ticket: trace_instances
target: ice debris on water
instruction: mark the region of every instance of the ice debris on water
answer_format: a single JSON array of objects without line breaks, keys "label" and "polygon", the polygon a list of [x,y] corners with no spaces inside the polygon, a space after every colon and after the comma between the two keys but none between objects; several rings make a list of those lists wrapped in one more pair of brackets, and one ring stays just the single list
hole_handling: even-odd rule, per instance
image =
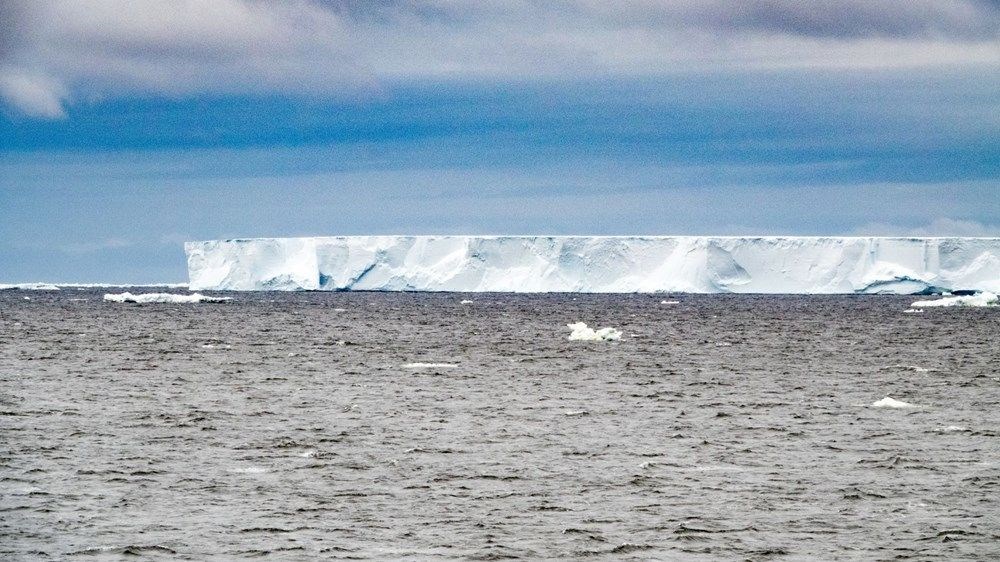
[{"label": "ice debris on water", "polygon": [[456,368],[459,366],[457,364],[449,363],[429,363],[416,362],[412,363],[407,363],[402,365],[403,368],[412,369],[419,369],[442,368]]},{"label": "ice debris on water", "polygon": [[664,300],[660,301],[661,306],[662,305],[671,305],[680,304],[680,301],[672,300]]},{"label": "ice debris on water", "polygon": [[888,396],[871,404],[870,407],[881,408],[892,408],[897,409],[916,408],[920,407],[917,405],[894,399]]},{"label": "ice debris on water", "polygon": [[222,302],[232,300],[228,297],[213,297],[204,295],[200,293],[195,293],[187,295],[168,293],[156,293],[134,294],[127,292],[116,294],[105,294],[103,298],[106,301],[124,303],[185,303]]},{"label": "ice debris on water", "polygon": [[969,295],[946,297],[933,300],[923,300],[912,303],[911,307],[917,308],[934,307],[987,307],[1000,306],[1000,297],[994,293],[985,291],[973,295]]},{"label": "ice debris on water", "polygon": [[577,340],[586,341],[619,340],[623,334],[620,330],[610,327],[601,328],[596,330],[591,328],[584,322],[571,323],[566,325],[573,332],[568,336],[568,340],[575,341]]},{"label": "ice debris on water", "polygon": [[465,299],[467,300],[462,300],[461,299],[460,304],[465,305],[473,304],[473,301],[471,300]]}]

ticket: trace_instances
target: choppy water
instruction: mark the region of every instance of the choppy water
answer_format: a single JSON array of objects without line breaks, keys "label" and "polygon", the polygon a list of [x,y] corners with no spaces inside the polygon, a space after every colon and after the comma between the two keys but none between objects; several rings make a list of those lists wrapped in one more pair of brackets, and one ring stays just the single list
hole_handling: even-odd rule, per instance
[{"label": "choppy water", "polygon": [[[283,559],[352,558],[523,558],[788,559],[1000,558],[1000,309],[950,309],[904,314],[911,297],[835,297],[678,296],[679,305],[662,305],[663,296],[543,296],[355,293],[239,294],[228,304],[136,305],[101,302],[101,292],[64,290],[59,293],[3,291],[0,299],[0,559],[141,557],[194,559],[266,556]],[[568,342],[565,324],[580,321],[624,330],[619,342]],[[867,407],[887,395],[923,407],[903,410]]]}]

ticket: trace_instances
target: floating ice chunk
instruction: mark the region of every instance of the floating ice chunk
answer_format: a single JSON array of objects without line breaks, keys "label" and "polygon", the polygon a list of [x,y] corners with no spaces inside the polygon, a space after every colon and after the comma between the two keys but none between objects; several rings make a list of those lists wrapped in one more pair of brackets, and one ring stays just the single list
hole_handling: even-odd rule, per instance
[{"label": "floating ice chunk", "polygon": [[953,425],[951,426],[944,427],[937,430],[936,431],[944,433],[957,432],[964,432],[968,431],[968,428],[963,426],[957,426]]},{"label": "floating ice chunk", "polygon": [[671,305],[680,304],[680,301],[672,300],[664,300],[660,301],[661,306],[662,305]]},{"label": "floating ice chunk", "polygon": [[922,313],[925,311],[921,309],[915,309],[911,308],[904,311],[904,313],[911,313],[909,314],[916,313]]},{"label": "floating ice chunk", "polygon": [[916,301],[910,306],[919,308],[928,307],[990,307],[1000,305],[1000,298],[994,293],[984,291],[974,295],[945,297],[940,299]]},{"label": "floating ice chunk", "polygon": [[569,336],[568,340],[596,341],[607,340],[619,340],[623,333],[615,328],[607,327],[595,330],[591,328],[584,322],[571,323],[566,326],[573,331]]},{"label": "floating ice chunk", "polygon": [[919,406],[909,403],[893,399],[887,395],[886,397],[871,404],[870,407],[881,408],[893,408],[897,409],[914,408],[918,408]]},{"label": "floating ice chunk", "polygon": [[562,413],[569,417],[573,417],[589,415],[589,412],[585,410],[568,410]]},{"label": "floating ice chunk", "polygon": [[443,368],[456,368],[459,366],[457,364],[449,363],[427,363],[416,362],[412,363],[402,364],[402,368],[413,369],[420,369]]},{"label": "floating ice chunk", "polygon": [[167,293],[159,293],[133,294],[128,292],[117,294],[104,294],[104,301],[126,303],[190,303],[213,302],[223,302],[231,299],[228,297],[212,297],[197,293],[186,295]]},{"label": "floating ice chunk", "polygon": [[473,301],[471,300],[466,300],[468,299],[460,301],[460,304],[465,305],[473,304]]}]

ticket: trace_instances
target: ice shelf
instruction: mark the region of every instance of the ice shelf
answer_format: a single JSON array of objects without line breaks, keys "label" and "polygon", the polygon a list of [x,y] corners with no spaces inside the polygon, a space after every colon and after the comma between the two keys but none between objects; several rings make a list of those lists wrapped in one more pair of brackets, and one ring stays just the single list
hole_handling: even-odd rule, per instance
[{"label": "ice shelf", "polygon": [[339,236],[335,237],[242,239],[190,242],[185,245],[191,290],[336,290],[506,292],[599,292],[784,293],[807,294],[863,293],[913,294],[967,290],[1000,291],[1000,238],[771,237],[635,236]]}]

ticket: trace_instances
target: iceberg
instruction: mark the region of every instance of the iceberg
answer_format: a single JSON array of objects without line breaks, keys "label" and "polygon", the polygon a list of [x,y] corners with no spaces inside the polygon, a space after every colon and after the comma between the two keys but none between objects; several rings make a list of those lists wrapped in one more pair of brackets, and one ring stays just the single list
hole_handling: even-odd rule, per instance
[{"label": "iceberg", "polygon": [[781,237],[627,236],[337,236],[333,237],[236,239],[185,243],[191,290],[360,290],[383,291],[669,293],[902,294],[931,294],[959,290],[1000,291],[1000,238]]},{"label": "iceberg", "polygon": [[57,286],[50,283],[18,283],[16,284],[0,284],[0,290],[24,290],[47,291],[57,291],[61,289]]}]

